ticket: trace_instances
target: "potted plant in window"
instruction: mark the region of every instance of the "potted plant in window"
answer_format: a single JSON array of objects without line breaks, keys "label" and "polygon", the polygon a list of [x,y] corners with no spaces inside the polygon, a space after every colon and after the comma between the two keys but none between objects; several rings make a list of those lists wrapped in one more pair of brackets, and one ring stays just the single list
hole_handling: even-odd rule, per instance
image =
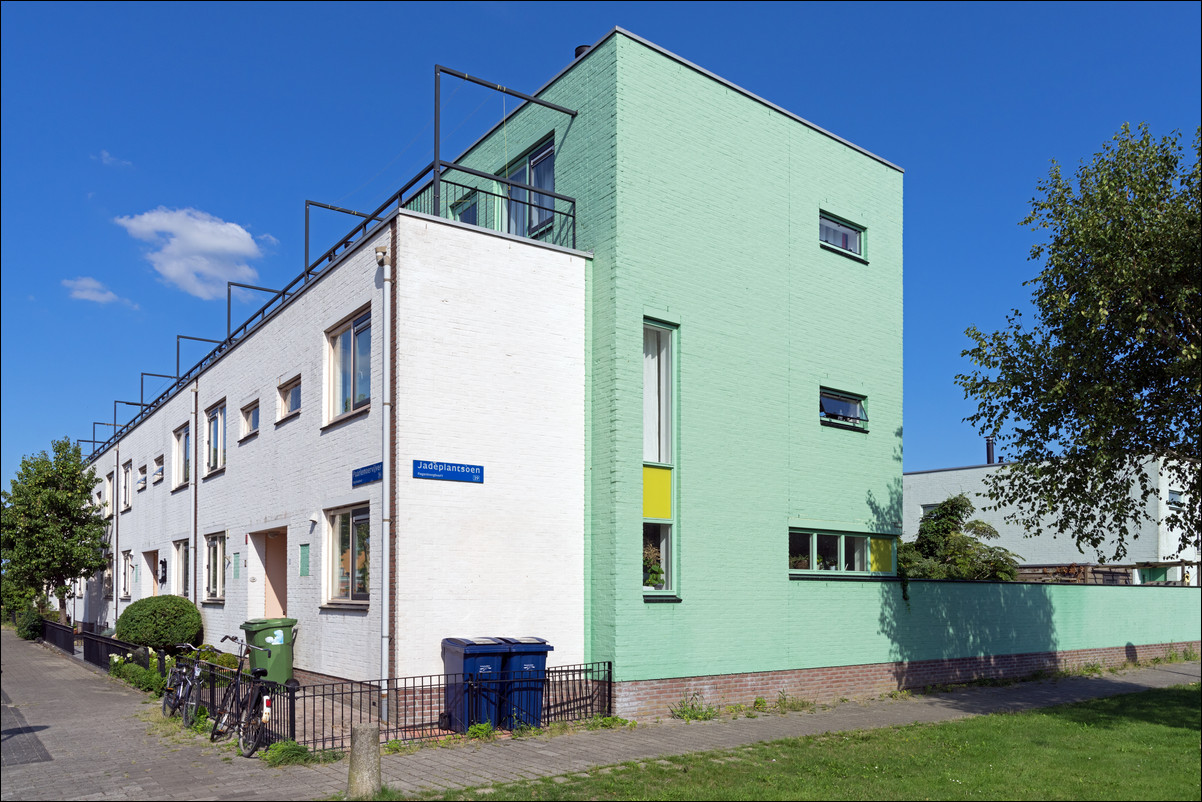
[{"label": "potted plant in window", "polygon": [[810,567],[810,559],[808,555],[790,555],[789,562],[790,569],[799,570],[808,570]]},{"label": "potted plant in window", "polygon": [[661,559],[661,552],[659,547],[649,542],[645,542],[643,550],[643,587],[662,590],[665,583],[665,576]]}]

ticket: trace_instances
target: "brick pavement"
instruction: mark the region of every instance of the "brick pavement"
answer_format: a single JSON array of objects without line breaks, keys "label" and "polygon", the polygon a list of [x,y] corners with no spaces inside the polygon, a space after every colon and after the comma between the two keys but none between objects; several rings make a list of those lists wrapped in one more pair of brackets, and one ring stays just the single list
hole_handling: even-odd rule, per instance
[{"label": "brick pavement", "polygon": [[[3,749],[3,800],[78,799],[197,799],[296,800],[325,798],[346,789],[346,763],[278,769],[238,757],[231,746],[212,746],[204,739],[167,738],[157,733],[140,717],[158,712],[146,696],[50,648],[21,641],[8,629],[2,631]],[[567,775],[611,764],[716,749],[727,749],[759,741],[829,732],[948,720],[997,711],[1014,711],[1200,681],[1202,663],[1194,661],[1142,669],[1096,678],[1072,678],[893,700],[844,703],[823,711],[688,724],[665,720],[632,730],[583,732],[552,738],[533,738],[447,748],[427,748],[408,755],[386,755],[381,762],[385,782],[402,791],[475,786],[535,777]]]}]

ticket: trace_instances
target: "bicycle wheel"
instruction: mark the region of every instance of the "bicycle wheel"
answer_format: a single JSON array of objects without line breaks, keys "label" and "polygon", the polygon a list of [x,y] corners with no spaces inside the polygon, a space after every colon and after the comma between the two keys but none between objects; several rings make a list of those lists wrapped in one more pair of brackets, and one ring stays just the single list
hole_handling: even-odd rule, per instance
[{"label": "bicycle wheel", "polygon": [[239,747],[243,757],[251,757],[260,746],[265,734],[262,720],[263,704],[262,696],[259,696],[255,704],[249,706],[245,716],[239,725]]},{"label": "bicycle wheel", "polygon": [[164,717],[169,718],[175,714],[180,706],[181,699],[179,693],[179,689],[183,679],[182,673],[173,668],[168,679],[168,683],[162,698],[162,709]]},{"label": "bicycle wheel", "polygon": [[214,714],[214,721],[210,737],[211,741],[215,741],[231,732],[238,722],[241,711],[241,703],[239,682],[236,680],[227,687],[221,702]]},{"label": "bicycle wheel", "polygon": [[182,692],[182,703],[181,703],[183,726],[186,728],[191,728],[196,719],[196,715],[198,711],[201,692],[198,685],[194,684],[190,678],[184,682],[186,686]]}]

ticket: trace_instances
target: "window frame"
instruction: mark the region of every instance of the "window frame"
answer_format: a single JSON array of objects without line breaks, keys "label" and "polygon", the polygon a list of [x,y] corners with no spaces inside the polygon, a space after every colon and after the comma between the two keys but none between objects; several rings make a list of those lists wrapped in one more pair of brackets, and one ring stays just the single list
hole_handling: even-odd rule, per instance
[{"label": "window frame", "polygon": [[223,399],[205,410],[205,475],[208,476],[222,471],[226,465],[227,434],[226,403]]},{"label": "window frame", "polygon": [[[332,422],[364,411],[371,406],[373,355],[371,307],[367,306],[358,311],[327,332],[327,421]],[[359,346],[361,335],[366,337],[367,346],[365,370],[361,370],[362,355]],[[349,368],[344,370],[344,352],[339,348],[343,341],[348,343]],[[366,397],[357,398],[360,388],[359,379],[362,375],[366,380]],[[349,398],[343,383],[349,377],[350,387]],[[349,408],[343,408],[349,402]]]},{"label": "window frame", "polygon": [[[371,550],[370,546],[371,528],[371,510],[369,504],[364,503],[327,511],[326,516],[327,529],[326,546],[327,557],[326,561],[327,603],[337,605],[364,605],[370,602],[371,590]],[[366,552],[362,569],[351,569],[344,578],[339,570],[342,564],[340,537],[340,525],[343,518],[347,520],[348,564],[355,567],[361,550],[357,545],[357,525],[366,524],[368,530],[363,548]],[[362,570],[364,590],[356,590],[356,570]],[[342,585],[345,578],[346,592],[342,592]]]},{"label": "window frame", "polygon": [[191,480],[191,429],[189,422],[174,430],[175,452],[174,480],[173,488],[178,489],[188,485]]},{"label": "window frame", "polygon": [[226,583],[225,578],[226,559],[225,554],[226,534],[222,532],[205,535],[205,593],[203,601],[208,602],[223,602]]},{"label": "window frame", "polygon": [[[643,482],[643,506],[641,551],[642,587],[645,599],[679,598],[679,582],[676,569],[678,562],[677,446],[676,429],[678,327],[655,319],[643,318],[643,445],[642,460]],[[654,582],[655,575],[647,562],[656,550],[662,581]],[[648,515],[650,503],[652,512],[668,512],[666,517]],[[667,479],[666,500],[663,488],[663,479]],[[667,509],[654,509],[666,501]],[[653,438],[649,432],[649,427],[655,428]]]},{"label": "window frame", "polygon": [[135,486],[138,493],[146,490],[149,485],[148,480],[147,465],[143,464],[138,469],[136,484]]},{"label": "window frame", "polygon": [[261,414],[260,403],[258,399],[243,406],[240,411],[240,419],[241,421],[239,441],[245,440],[258,434],[260,429],[260,420]]},{"label": "window frame", "polygon": [[[504,214],[504,222],[500,229],[506,233],[525,238],[540,237],[552,230],[555,216],[555,198],[520,188],[516,189],[507,184],[501,184],[502,206]],[[534,168],[551,159],[550,186],[537,186],[538,189],[555,192],[555,140],[553,134],[531,148],[528,152],[505,167],[500,173],[503,178],[517,181],[527,186],[535,187],[533,180]],[[550,209],[534,207],[536,194],[541,199],[550,200]],[[524,208],[520,227],[516,224],[515,207]],[[522,178],[515,178],[521,172]],[[521,193],[520,198],[514,193]]]},{"label": "window frame", "polygon": [[132,550],[122,551],[121,600],[130,599],[132,594],[132,586],[135,581],[135,565]]},{"label": "window frame", "polygon": [[182,539],[173,542],[173,563],[175,567],[172,583],[172,594],[188,598],[190,591],[191,570],[190,559],[191,555],[188,540]]},{"label": "window frame", "polygon": [[122,464],[121,469],[121,488],[122,512],[132,509],[133,485],[133,461],[129,460]]},{"label": "window frame", "polygon": [[[819,420],[822,425],[867,433],[869,420],[865,404],[868,396],[820,386]],[[858,415],[854,416],[827,411],[823,403],[829,400],[832,405],[841,404],[854,404],[858,411]]]},{"label": "window frame", "polygon": [[[279,413],[277,417],[277,424],[301,413],[303,408],[302,375],[298,375],[278,386]],[[293,392],[295,391],[296,406],[292,406]]]},{"label": "window frame", "polygon": [[[790,576],[821,577],[891,577],[897,575],[898,549],[900,538],[894,535],[856,531],[840,531],[791,526],[788,531],[788,569]],[[889,541],[891,570],[885,571],[872,571],[873,539]],[[862,570],[846,568],[849,559],[847,544],[848,539],[864,540],[864,557],[867,568]],[[823,561],[819,538],[837,538],[836,554],[833,565],[829,567],[813,567],[812,563]],[[799,538],[808,538],[808,554],[794,553]],[[805,568],[798,565],[803,557],[807,560]]]},{"label": "window frame", "polygon": [[151,484],[157,484],[163,481],[165,472],[164,467],[164,455],[160,455],[153,460],[154,467],[154,471],[151,477]]},{"label": "window frame", "polygon": [[103,499],[106,505],[104,515],[105,518],[111,518],[116,507],[116,500],[114,497],[115,481],[116,471],[107,473],[104,480]]},{"label": "window frame", "polygon": [[[866,263],[866,227],[820,209],[819,232],[819,245],[825,249]],[[854,234],[856,239],[856,249],[851,248],[844,244],[837,242],[833,242],[825,238],[825,232],[828,228],[832,230],[844,229],[848,232],[843,234],[842,239],[846,242],[849,234]]]}]

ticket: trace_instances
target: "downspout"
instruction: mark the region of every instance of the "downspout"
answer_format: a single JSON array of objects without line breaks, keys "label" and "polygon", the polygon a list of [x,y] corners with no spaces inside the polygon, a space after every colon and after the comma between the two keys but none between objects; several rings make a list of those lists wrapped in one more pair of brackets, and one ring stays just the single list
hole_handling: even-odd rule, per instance
[{"label": "downspout", "polygon": [[198,378],[191,388],[193,397],[192,412],[192,436],[193,453],[186,457],[194,462],[189,472],[191,489],[192,513],[190,527],[190,537],[192,553],[189,562],[189,569],[193,574],[190,592],[194,604],[196,604],[197,596],[196,582],[197,578],[197,564],[199,560],[197,546],[198,514],[198,488],[199,484],[197,473],[198,463],[192,456],[198,451],[200,439],[198,425]]},{"label": "downspout", "polygon": [[114,576],[113,589],[114,613],[112,625],[115,629],[117,620],[119,617],[120,583],[124,581],[124,573],[116,570],[120,560],[119,539],[119,522],[120,518],[117,509],[116,499],[119,498],[119,485],[120,445],[118,440],[115,444],[114,480],[112,498],[108,500],[112,507],[113,535],[114,550],[113,552]]},{"label": "downspout", "polygon": [[[388,680],[391,654],[390,607],[390,561],[391,551],[390,536],[392,521],[391,496],[391,423],[393,418],[391,384],[391,323],[392,263],[388,246],[378,246],[376,250],[376,259],[383,272],[382,293],[382,310],[383,332],[381,350],[382,371],[381,448],[382,466],[381,539],[382,545],[381,570],[380,676],[384,680]],[[385,681],[380,693],[380,717],[382,721],[389,721],[387,685]],[[395,222],[391,228],[395,232]]]}]

